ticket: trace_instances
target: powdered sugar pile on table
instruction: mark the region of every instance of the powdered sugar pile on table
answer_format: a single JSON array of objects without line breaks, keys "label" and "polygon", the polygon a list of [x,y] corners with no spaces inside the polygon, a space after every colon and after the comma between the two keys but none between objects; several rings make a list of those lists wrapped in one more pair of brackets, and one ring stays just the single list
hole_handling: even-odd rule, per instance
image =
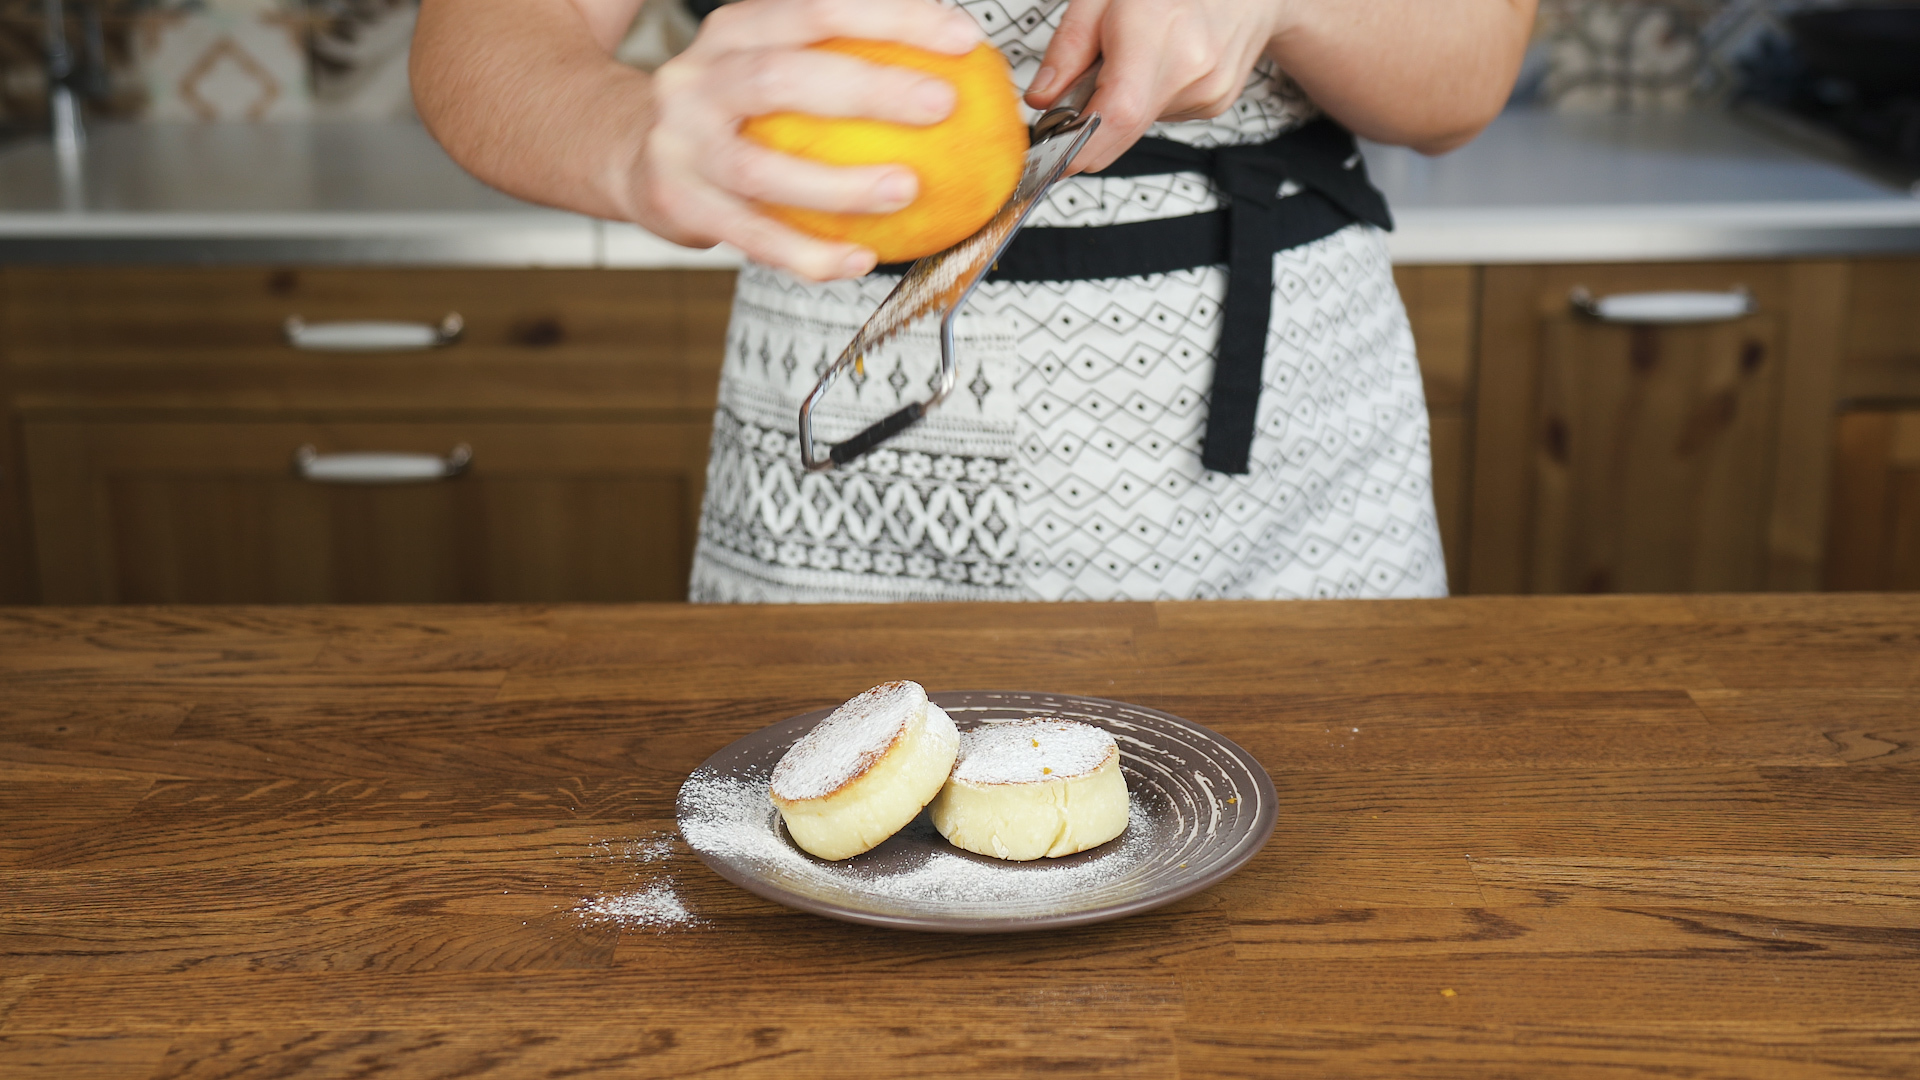
[{"label": "powdered sugar pile on table", "polygon": [[[587,922],[613,923],[623,929],[652,929],[657,931],[700,924],[701,920],[687,909],[675,891],[672,876],[650,867],[634,877],[635,887],[630,890],[584,897],[571,911]],[[664,863],[672,859],[675,845],[671,834],[654,833],[635,838],[610,838],[595,840],[590,847],[593,859],[606,858],[646,864]]]},{"label": "powdered sugar pile on table", "polygon": [[660,928],[691,924],[698,921],[686,908],[672,888],[671,882],[659,882],[634,892],[594,897],[585,900],[577,910],[586,915],[603,917],[616,923],[624,929],[637,928]]}]

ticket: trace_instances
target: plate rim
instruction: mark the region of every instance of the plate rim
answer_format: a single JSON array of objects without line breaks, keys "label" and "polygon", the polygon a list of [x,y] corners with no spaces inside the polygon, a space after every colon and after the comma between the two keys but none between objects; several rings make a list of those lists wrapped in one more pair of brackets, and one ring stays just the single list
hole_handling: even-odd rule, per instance
[{"label": "plate rim", "polygon": [[[1043,697],[1101,704],[1148,713],[1215,740],[1246,768],[1263,798],[1254,827],[1218,864],[1165,891],[1109,905],[1056,915],[997,918],[896,915],[856,910],[788,891],[688,844],[690,850],[714,873],[744,890],[784,907],[844,922],[903,930],[972,934],[1020,933],[1085,925],[1124,918],[1170,904],[1202,891],[1232,875],[1263,850],[1278,825],[1278,794],[1270,774],[1254,755],[1234,740],[1210,728],[1164,710],[1121,700],[1069,693],[998,689],[966,689],[931,692],[927,697],[937,705],[941,698],[980,695]],[[692,777],[727,755],[739,744],[769,729],[817,715],[823,718],[838,705],[789,715],[739,737],[707,757],[682,783],[675,800],[675,824],[683,839],[681,796]]]}]

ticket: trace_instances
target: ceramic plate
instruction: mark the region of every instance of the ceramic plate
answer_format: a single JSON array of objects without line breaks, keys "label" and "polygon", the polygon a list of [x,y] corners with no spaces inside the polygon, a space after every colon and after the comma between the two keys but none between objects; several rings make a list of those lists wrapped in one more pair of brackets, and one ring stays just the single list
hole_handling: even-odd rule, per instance
[{"label": "ceramic plate", "polygon": [[1121,702],[1064,695],[998,691],[963,691],[931,694],[963,730],[992,721],[1045,715],[1093,723],[1114,734],[1133,803],[1127,832],[1101,847],[1063,858],[1011,863],[960,851],[940,837],[925,814],[873,851],[838,863],[816,859],[793,845],[765,792],[773,767],[790,745],[832,711],[822,710],[789,718],[737,741],[707,760],[683,785],[677,802],[680,833],[711,869],[746,890],[787,906],[847,921],[922,930],[977,933],[1010,932],[1084,924],[1136,914],[1190,895],[1228,876],[1261,849],[1276,825],[1276,794],[1269,775],[1245,750],[1217,733],[1170,714]]}]

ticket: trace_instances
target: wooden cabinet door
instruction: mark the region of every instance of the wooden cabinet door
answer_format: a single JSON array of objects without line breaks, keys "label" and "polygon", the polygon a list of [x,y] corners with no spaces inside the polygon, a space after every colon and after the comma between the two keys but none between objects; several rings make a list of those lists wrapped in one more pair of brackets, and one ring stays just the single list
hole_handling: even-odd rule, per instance
[{"label": "wooden cabinet door", "polygon": [[1468,266],[1395,267],[1394,276],[1406,307],[1422,373],[1429,416],[1433,492],[1451,592],[1458,594],[1469,591],[1467,550],[1470,543],[1470,459],[1473,425],[1472,397],[1479,270]]},{"label": "wooden cabinet door", "polygon": [[[684,600],[703,483],[709,424],[684,422],[566,422],[31,422],[24,427],[45,602],[346,602]],[[295,475],[295,449],[445,453],[462,442],[473,450],[466,474],[440,481],[382,485],[314,483]]]},{"label": "wooden cabinet door", "polygon": [[1837,423],[1826,588],[1838,590],[1920,590],[1920,408],[1882,410],[1856,410],[1842,414]]},{"label": "wooden cabinet door", "polygon": [[[1839,346],[1840,295],[1827,276],[1779,263],[1654,266],[1505,267],[1487,269],[1478,377],[1473,549],[1470,575],[1475,591],[1545,593],[1730,591],[1813,586],[1820,544],[1819,492],[1824,486],[1826,417],[1830,414],[1833,358]],[[1595,295],[1658,291],[1721,291],[1745,287],[1757,301],[1754,313],[1729,321],[1676,325],[1609,323],[1578,312],[1569,299],[1577,288]]]}]

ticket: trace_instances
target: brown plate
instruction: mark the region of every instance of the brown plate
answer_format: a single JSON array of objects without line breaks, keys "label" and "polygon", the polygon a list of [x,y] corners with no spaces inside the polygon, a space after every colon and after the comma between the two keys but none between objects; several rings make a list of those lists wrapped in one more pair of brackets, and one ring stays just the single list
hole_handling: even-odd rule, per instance
[{"label": "brown plate", "polygon": [[695,853],[716,873],[749,891],[784,905],[846,921],[931,931],[994,933],[1061,927],[1120,918],[1179,900],[1228,876],[1260,850],[1275,828],[1277,799],[1271,778],[1250,754],[1223,736],[1171,714],[1121,702],[1065,695],[1000,691],[958,691],[930,695],[964,730],[991,721],[1046,715],[1092,723],[1114,734],[1132,801],[1129,826],[1121,836],[1095,849],[1062,858],[1015,864],[960,851],[939,836],[924,813],[894,837],[865,854],[837,862],[816,859],[793,845],[766,793],[772,768],[793,743],[832,711],[821,710],[789,718],[741,739],[709,758],[682,786],[677,804],[680,831]]}]

